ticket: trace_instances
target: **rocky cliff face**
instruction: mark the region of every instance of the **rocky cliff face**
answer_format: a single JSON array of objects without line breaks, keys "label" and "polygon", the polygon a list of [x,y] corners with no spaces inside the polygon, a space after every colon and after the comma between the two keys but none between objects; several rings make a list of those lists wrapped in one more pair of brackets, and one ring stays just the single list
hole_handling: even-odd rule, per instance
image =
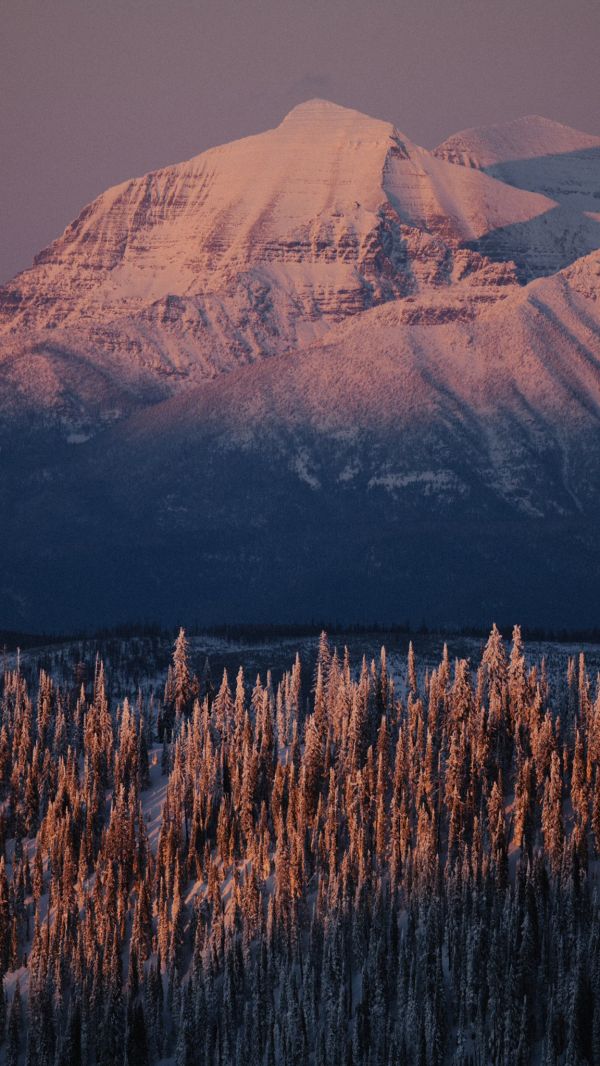
[{"label": "rocky cliff face", "polygon": [[[538,119],[457,135],[432,153],[414,145],[392,125],[319,100],[294,109],[277,128],[113,188],[90,204],[34,264],[0,291],[0,444],[5,462],[0,482],[6,517],[0,538],[7,565],[1,586],[14,625],[87,580],[96,609],[82,603],[89,619],[171,614],[182,597],[205,597],[207,617],[258,616],[257,595],[265,611],[292,618],[292,608],[277,611],[278,597],[295,597],[297,618],[319,611],[329,572],[341,600],[364,564],[353,616],[393,614],[396,597],[420,586],[431,616],[463,621],[480,611],[493,559],[504,559],[490,595],[512,612],[532,580],[539,604],[559,620],[570,589],[591,603],[599,590],[585,576],[597,563],[600,404],[599,227],[594,212],[597,140]],[[461,608],[452,608],[451,573],[462,574]],[[506,550],[507,535],[519,541],[520,563]],[[136,604],[119,605],[110,589],[123,589]],[[469,578],[465,541],[475,561]],[[554,576],[543,596],[545,566]],[[61,624],[50,611],[44,624]]]}]

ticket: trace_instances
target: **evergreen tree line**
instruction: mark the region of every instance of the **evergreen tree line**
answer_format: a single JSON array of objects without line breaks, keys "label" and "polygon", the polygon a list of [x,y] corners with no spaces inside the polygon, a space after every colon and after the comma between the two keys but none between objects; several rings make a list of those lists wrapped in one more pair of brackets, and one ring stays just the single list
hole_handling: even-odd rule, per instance
[{"label": "evergreen tree line", "polygon": [[0,1056],[11,1066],[148,1066],[165,1061],[184,1066],[441,1066],[446,1063],[563,1066],[600,1064],[600,912],[597,897],[600,844],[600,687],[589,678],[584,657],[569,660],[565,678],[548,678],[546,668],[529,665],[518,626],[508,651],[494,626],[478,666],[443,655],[436,668],[420,672],[411,644],[401,683],[395,682],[382,649],[379,660],[354,666],[322,633],[310,685],[298,657],[276,686],[269,675],[248,685],[243,669],[214,686],[209,671],[193,676],[185,632],[178,635],[162,701],[140,695],[113,705],[103,664],[66,687],[42,669],[34,681],[19,664],[3,672],[0,723]]}]

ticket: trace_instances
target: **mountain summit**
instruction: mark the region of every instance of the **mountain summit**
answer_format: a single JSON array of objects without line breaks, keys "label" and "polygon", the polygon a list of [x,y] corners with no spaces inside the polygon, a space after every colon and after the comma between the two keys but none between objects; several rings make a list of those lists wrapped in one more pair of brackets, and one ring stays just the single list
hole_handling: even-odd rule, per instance
[{"label": "mountain summit", "polygon": [[436,149],[435,154],[454,162],[469,163],[481,168],[514,161],[584,152],[600,148],[600,137],[585,133],[538,115],[529,115],[487,127],[477,127],[461,131],[451,136]]},{"label": "mountain summit", "polygon": [[[52,589],[82,578],[96,607],[85,604],[85,617],[169,615],[177,586],[207,618],[266,613],[301,617],[318,588],[324,613],[349,581],[355,583],[359,613],[395,615],[398,591],[430,565],[430,593],[423,609],[442,620],[470,617],[484,601],[481,574],[508,530],[537,548],[527,565],[541,589],[539,545],[558,563],[552,586],[558,620],[567,602],[559,590],[576,587],[581,561],[565,561],[565,539],[577,525],[581,559],[593,559],[600,397],[598,384],[600,221],[597,187],[600,140],[534,116],[498,127],[456,134],[432,153],[416,145],[392,125],[320,99],[296,106],[275,129],[216,148],[110,189],[90,204],[26,271],[0,290],[0,431],[6,461],[0,486],[6,503],[4,596],[11,622],[53,623]],[[437,541],[443,527],[446,565],[462,571],[461,546],[468,534],[479,562],[454,605],[445,592]],[[522,587],[522,571],[508,587],[501,565],[491,600],[511,612]],[[101,574],[109,565],[132,603],[109,603]]]}]

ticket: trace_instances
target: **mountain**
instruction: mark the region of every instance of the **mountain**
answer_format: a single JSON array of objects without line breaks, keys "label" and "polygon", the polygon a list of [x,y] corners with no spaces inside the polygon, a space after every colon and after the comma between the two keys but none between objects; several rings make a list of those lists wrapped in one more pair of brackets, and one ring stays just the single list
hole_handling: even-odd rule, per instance
[{"label": "mountain", "polygon": [[468,129],[453,135],[435,150],[436,157],[455,164],[477,169],[513,186],[545,195],[576,214],[592,216],[592,221],[600,222],[600,137],[587,134],[537,115],[532,115],[492,126]]},{"label": "mountain", "polygon": [[600,229],[592,214],[495,172],[515,155],[538,166],[563,154],[582,186],[594,140],[539,119],[456,135],[433,153],[414,145],[393,126],[320,100],[296,107],[278,127],[111,189],[93,202],[63,234],[0,293],[0,423],[4,610],[7,623],[50,626],[184,613],[202,620],[292,618],[343,611],[346,620],[404,617],[409,600],[431,621],[460,622],[496,615],[559,625],[592,623],[600,587],[597,484],[600,473]]},{"label": "mountain", "polygon": [[531,159],[546,159],[561,156],[584,156],[587,151],[593,152],[600,148],[600,137],[582,132],[538,115],[530,115],[490,126],[469,128],[452,135],[435,150],[434,154],[451,162],[478,168],[483,168]]},{"label": "mountain", "polygon": [[455,315],[480,303],[503,297],[507,286],[529,277],[551,272],[598,246],[595,221],[574,230],[549,198],[502,184],[478,171],[451,164],[414,145],[391,125],[317,99],[294,109],[275,130],[210,150],[184,164],[169,167],[110,189],[87,207],[55,242],[37,256],[34,266],[0,290],[0,323],[6,387],[0,396],[0,409],[32,405],[73,424],[115,419],[134,408],[232,368],[305,345],[324,335],[331,323],[392,299],[425,296],[426,314]]}]

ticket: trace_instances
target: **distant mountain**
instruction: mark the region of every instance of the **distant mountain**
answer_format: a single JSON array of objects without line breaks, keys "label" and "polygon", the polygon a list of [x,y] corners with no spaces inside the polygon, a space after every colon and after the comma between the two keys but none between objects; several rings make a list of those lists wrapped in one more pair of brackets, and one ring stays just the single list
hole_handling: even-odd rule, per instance
[{"label": "distant mountain", "polygon": [[346,619],[403,617],[408,599],[433,621],[461,622],[497,613],[550,624],[592,622],[600,584],[598,536],[600,465],[600,217],[588,208],[600,186],[600,140],[538,118],[454,135],[432,154],[414,145],[391,125],[322,101],[296,107],[276,129],[220,148],[109,190],[90,205],[34,263],[0,291],[0,485],[6,518],[0,531],[5,567],[0,583],[6,624],[59,626],[91,618],[173,617],[178,607],[201,619],[301,618],[343,609]]},{"label": "distant mountain", "polygon": [[569,155],[582,155],[587,151],[594,151],[600,148],[600,136],[591,135],[538,115],[530,115],[490,126],[470,128],[451,135],[435,150],[434,154],[451,162],[481,168],[527,160]]},{"label": "distant mountain", "polygon": [[600,222],[600,137],[587,134],[542,117],[531,115],[501,124],[465,130],[451,136],[434,151],[436,156],[449,162],[477,169],[513,186],[543,194],[574,213],[595,215],[596,224]]}]

